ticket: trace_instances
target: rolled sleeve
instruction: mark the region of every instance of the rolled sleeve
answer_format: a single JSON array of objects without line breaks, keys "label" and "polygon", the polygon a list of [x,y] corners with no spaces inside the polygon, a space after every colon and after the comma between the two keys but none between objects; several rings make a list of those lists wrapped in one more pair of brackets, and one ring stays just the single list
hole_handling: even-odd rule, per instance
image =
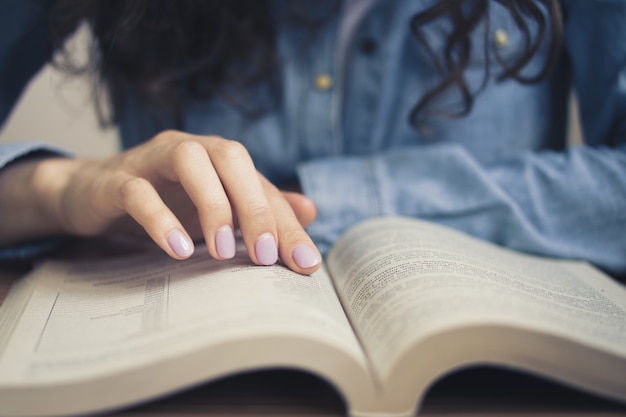
[{"label": "rolled sleeve", "polygon": [[[624,181],[623,177],[624,153],[617,149],[574,148],[566,152],[528,152],[491,165],[481,165],[461,146],[450,144],[409,147],[368,156],[320,159],[302,164],[298,172],[303,192],[317,203],[318,217],[308,230],[323,254],[348,227],[370,217],[385,216],[413,216],[461,230],[480,238],[519,250],[548,256],[585,259],[618,276],[622,276],[626,270],[623,256],[626,242],[616,224],[624,224]],[[586,204],[589,200],[597,203],[593,206]]]},{"label": "rolled sleeve", "polygon": [[355,224],[370,217],[378,216],[382,214],[380,190],[374,170],[374,166],[371,160],[362,158],[347,158],[332,158],[307,162],[302,164],[298,168],[298,175],[303,192],[315,202],[318,210],[318,216],[315,222],[309,226],[308,232],[322,253],[326,252],[330,246],[348,226]]}]

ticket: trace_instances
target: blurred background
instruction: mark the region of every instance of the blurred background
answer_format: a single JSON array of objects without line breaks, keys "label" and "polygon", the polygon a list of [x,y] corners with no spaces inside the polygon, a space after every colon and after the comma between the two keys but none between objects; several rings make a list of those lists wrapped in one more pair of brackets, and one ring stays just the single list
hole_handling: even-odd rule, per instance
[{"label": "blurred background", "polygon": [[[8,142],[38,140],[54,143],[79,155],[86,156],[110,155],[118,150],[119,144],[116,129],[100,129],[92,101],[90,83],[86,78],[69,76],[56,70],[47,65],[32,81],[0,132],[0,142]],[[89,39],[89,32],[83,27],[70,41],[70,48],[77,58],[82,60],[86,55],[86,46]]]}]

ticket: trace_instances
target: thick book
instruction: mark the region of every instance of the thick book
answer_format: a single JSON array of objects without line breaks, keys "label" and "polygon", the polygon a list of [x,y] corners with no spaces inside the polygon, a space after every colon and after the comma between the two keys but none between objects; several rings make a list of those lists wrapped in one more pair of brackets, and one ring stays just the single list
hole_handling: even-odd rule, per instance
[{"label": "thick book", "polygon": [[418,412],[428,387],[450,372],[477,365],[493,365],[534,374],[612,399],[626,402],[626,288],[585,262],[548,259],[511,251],[441,226],[406,218],[383,218],[366,221],[349,230],[331,249],[321,270],[310,276],[298,275],[281,266],[261,267],[252,265],[242,250],[233,261],[215,261],[202,250],[187,261],[175,261],[158,252],[101,260],[47,262],[16,283],[0,309],[0,417],[67,415],[109,411],[137,404],[213,380],[251,370],[286,368],[313,373],[328,381],[341,395],[351,416],[409,416]]}]

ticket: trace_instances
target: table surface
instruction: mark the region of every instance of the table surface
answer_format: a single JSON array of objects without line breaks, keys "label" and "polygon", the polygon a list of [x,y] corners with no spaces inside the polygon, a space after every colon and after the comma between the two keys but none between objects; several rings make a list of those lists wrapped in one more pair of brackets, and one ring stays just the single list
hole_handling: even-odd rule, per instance
[{"label": "table surface", "polygon": [[[342,399],[330,385],[315,376],[296,371],[277,370],[250,373],[227,378],[141,405],[109,414],[116,417],[140,417],[147,416],[164,417],[185,415],[185,417],[208,416],[340,416],[346,413]],[[487,368],[478,368],[461,372],[443,379],[430,390],[418,415],[427,416],[475,417],[487,415],[491,417],[505,416],[518,417],[532,415],[561,417],[570,415],[578,417],[626,416],[626,405],[618,404],[527,375]],[[28,272],[28,267],[22,264],[0,264],[0,304],[13,283]]]}]

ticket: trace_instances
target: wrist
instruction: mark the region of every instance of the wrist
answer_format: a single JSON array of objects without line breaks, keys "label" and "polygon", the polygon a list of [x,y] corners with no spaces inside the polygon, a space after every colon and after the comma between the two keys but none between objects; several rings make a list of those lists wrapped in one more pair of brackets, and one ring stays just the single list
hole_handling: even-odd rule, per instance
[{"label": "wrist", "polygon": [[80,169],[81,162],[77,160],[65,158],[47,158],[39,161],[34,165],[30,183],[34,192],[33,194],[36,200],[33,207],[37,210],[41,219],[48,222],[49,228],[48,233],[57,234],[71,234],[72,232],[66,208],[63,202],[72,178]]},{"label": "wrist", "polygon": [[68,233],[67,224],[64,220],[61,201],[65,189],[76,164],[75,160],[53,157],[51,158],[27,158],[14,163],[2,170],[0,177],[0,192],[3,202],[0,208],[0,222],[3,232],[0,238],[0,245],[6,245]]}]

